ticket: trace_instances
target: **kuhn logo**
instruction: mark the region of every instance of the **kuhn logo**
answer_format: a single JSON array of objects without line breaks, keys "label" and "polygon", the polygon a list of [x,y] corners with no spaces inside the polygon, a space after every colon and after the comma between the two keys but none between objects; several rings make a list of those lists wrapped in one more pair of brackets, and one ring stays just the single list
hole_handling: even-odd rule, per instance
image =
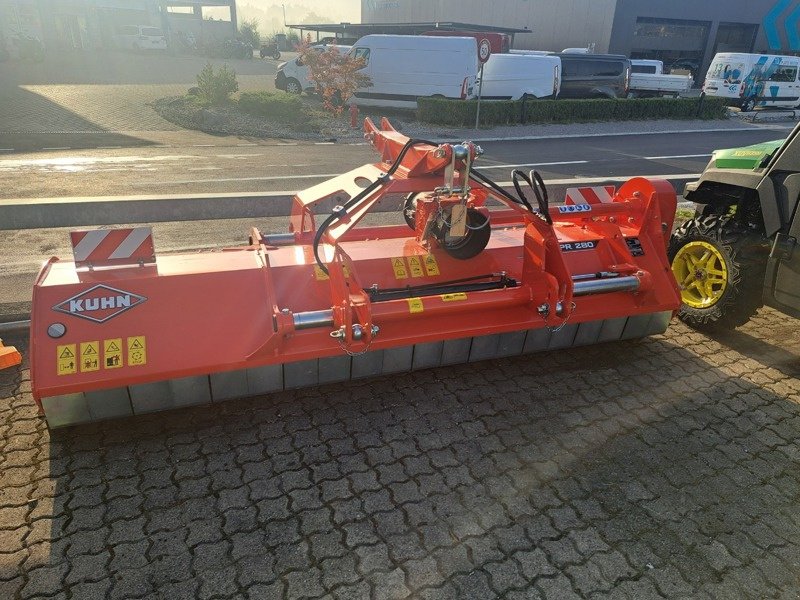
[{"label": "kuhn logo", "polygon": [[97,285],[58,304],[53,307],[55,311],[86,319],[98,323],[102,323],[146,301],[144,296],[102,285]]}]

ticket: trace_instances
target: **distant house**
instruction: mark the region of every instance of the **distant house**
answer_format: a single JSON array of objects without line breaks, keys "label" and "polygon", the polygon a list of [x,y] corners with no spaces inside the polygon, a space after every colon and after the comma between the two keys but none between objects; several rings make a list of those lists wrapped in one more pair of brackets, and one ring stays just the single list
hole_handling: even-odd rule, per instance
[{"label": "distant house", "polygon": [[[169,40],[171,34],[180,31],[191,32],[198,37],[204,34],[220,38],[234,37],[236,33],[236,0],[0,0],[0,44],[4,44],[10,52],[14,54],[14,39],[27,36],[38,37],[48,49],[64,49],[87,50],[114,47],[116,31],[127,25],[147,25],[161,28]],[[209,7],[228,7],[231,20],[221,21],[204,21],[203,9]]]}]

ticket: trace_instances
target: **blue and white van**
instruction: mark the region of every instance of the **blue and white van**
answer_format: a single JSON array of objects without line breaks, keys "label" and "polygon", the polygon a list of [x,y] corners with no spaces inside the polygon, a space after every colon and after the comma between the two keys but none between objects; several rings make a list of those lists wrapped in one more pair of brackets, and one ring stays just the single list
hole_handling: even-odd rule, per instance
[{"label": "blue and white van", "polygon": [[714,56],[702,88],[706,95],[729,98],[746,111],[751,110],[756,107],[797,107],[800,103],[800,80],[797,75],[800,70],[800,58],[793,56],[735,53],[720,53]]}]

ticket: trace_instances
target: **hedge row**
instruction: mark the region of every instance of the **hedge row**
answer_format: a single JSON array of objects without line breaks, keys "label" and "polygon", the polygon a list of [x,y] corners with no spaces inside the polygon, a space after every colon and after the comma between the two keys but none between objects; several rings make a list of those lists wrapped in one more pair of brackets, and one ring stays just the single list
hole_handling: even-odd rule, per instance
[{"label": "hedge row", "polygon": [[[671,98],[548,100],[508,101],[482,101],[480,109],[480,126],[488,126],[527,123],[567,123],[597,121],[616,121],[662,119],[718,119],[725,118],[727,111],[724,98]],[[419,98],[417,116],[419,120],[435,124],[460,127],[474,126],[477,106],[477,100],[468,101],[436,98]]]}]

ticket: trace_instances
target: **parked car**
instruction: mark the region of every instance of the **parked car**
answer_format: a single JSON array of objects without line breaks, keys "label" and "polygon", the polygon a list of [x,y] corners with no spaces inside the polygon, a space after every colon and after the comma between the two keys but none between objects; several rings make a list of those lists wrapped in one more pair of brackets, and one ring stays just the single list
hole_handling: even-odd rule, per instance
[{"label": "parked car", "polygon": [[736,53],[718,53],[712,61],[703,84],[703,90],[706,95],[727,98],[747,112],[756,107],[784,107],[793,108],[800,105],[800,81],[797,76],[800,69],[800,58],[794,56]]},{"label": "parked car", "polygon": [[167,50],[167,40],[162,30],[157,27],[141,25],[124,25],[117,28],[115,37],[117,46],[123,49],[139,51],[140,50]]},{"label": "parked car", "polygon": [[350,50],[351,55],[363,59],[367,65],[361,70],[371,78],[372,86],[357,90],[352,100],[359,105],[407,108],[416,108],[417,98],[429,96],[460,99],[475,97],[478,68],[477,43],[475,37],[448,37],[389,35],[369,35],[360,39]]},{"label": "parked car", "polygon": [[559,94],[561,63],[559,57],[544,55],[492,54],[484,66],[482,82],[478,84],[483,100],[517,100],[525,96],[533,98],[555,98]]},{"label": "parked car", "polygon": [[687,92],[692,88],[693,82],[691,75],[672,75],[663,73],[663,62],[659,60],[637,59],[631,59],[632,71],[628,97],[652,97],[669,95],[676,97]]},{"label": "parked car", "polygon": [[[314,82],[310,79],[308,66],[304,64],[301,55],[293,59],[283,63],[278,66],[274,84],[276,88],[294,94],[299,94],[304,91],[313,92],[315,88]],[[338,52],[346,53],[350,50],[351,46],[334,46]],[[315,50],[323,51],[331,47],[324,45],[316,45],[311,47]]]},{"label": "parked car", "polygon": [[627,96],[629,90],[631,74],[631,62],[627,57],[620,55],[598,54],[559,53],[554,55],[561,58],[561,80],[560,98],[623,98]]}]

